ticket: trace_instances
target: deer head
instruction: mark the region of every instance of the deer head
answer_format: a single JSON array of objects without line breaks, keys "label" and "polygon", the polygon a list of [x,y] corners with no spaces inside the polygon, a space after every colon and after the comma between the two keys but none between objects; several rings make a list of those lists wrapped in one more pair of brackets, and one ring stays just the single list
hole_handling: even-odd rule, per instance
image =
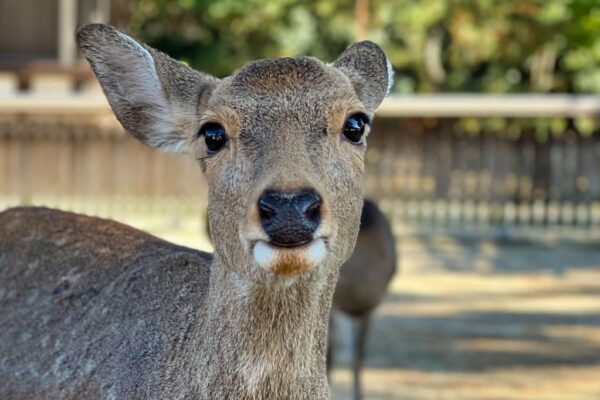
[{"label": "deer head", "polygon": [[291,282],[316,276],[315,271],[333,270],[350,256],[357,236],[362,205],[362,180],[366,144],[373,113],[388,92],[392,78],[386,57],[378,46],[367,41],[352,45],[331,66],[311,57],[268,59],[251,62],[222,80],[196,71],[106,25],[87,25],[78,31],[78,42],[99,80],[113,110],[123,127],[145,144],[170,152],[188,153],[197,159],[209,185],[208,217],[217,260],[243,279],[255,282]]}]

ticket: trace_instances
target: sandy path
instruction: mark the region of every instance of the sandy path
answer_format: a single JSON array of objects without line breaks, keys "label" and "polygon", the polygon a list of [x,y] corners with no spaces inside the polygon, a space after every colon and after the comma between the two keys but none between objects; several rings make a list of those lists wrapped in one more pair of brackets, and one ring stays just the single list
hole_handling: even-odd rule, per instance
[{"label": "sandy path", "polygon": [[[402,241],[402,272],[396,276],[387,299],[377,311],[368,346],[368,354],[364,376],[366,399],[456,399],[475,400],[500,399],[589,400],[600,399],[600,245],[569,243],[496,242],[484,240],[459,240],[443,236],[429,237],[405,237]],[[343,344],[338,343],[339,366],[333,375],[334,399],[349,399],[350,375]]]}]

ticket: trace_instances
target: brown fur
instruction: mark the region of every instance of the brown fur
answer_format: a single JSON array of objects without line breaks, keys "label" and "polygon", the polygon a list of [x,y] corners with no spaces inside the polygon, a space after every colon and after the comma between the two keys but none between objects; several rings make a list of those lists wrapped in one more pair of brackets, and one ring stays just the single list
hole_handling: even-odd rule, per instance
[{"label": "brown fur", "polygon": [[294,255],[283,255],[278,258],[272,271],[276,274],[287,276],[296,276],[303,273],[307,272],[309,269],[307,262],[302,256]]},{"label": "brown fur", "polygon": [[[222,81],[191,69],[105,25],[88,25],[78,32],[78,44],[91,64],[120,123],[143,143],[168,151],[186,152],[197,158],[209,184],[209,220],[216,251],[212,256],[170,244],[114,222],[43,209],[18,209],[0,213],[0,325],[9,328],[0,330],[0,397],[4,399],[38,398],[51,399],[321,399],[329,397],[325,366],[327,320],[339,266],[351,253],[359,229],[364,147],[348,143],[339,131],[348,114],[359,111],[371,114],[384,96],[390,77],[385,71],[385,56],[375,44],[365,42],[354,45],[340,58],[342,64],[330,66],[310,57],[254,61]],[[315,188],[328,210],[318,230],[326,239],[327,253],[322,264],[302,268],[291,258],[278,268],[284,275],[293,271],[294,279],[257,267],[250,250],[253,242],[265,237],[250,211],[265,188]],[[228,134],[228,147],[211,156],[196,133],[205,121],[221,122]]]}]

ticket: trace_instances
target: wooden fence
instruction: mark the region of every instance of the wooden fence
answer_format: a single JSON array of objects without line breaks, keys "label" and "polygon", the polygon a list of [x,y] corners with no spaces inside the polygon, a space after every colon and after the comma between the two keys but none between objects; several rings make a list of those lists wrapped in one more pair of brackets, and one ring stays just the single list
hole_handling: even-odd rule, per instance
[{"label": "wooden fence", "polygon": [[600,224],[600,131],[584,136],[570,129],[558,135],[541,136],[534,131],[526,129],[513,139],[506,132],[484,131],[468,133],[461,129],[462,121],[455,119],[396,119],[380,119],[369,144],[367,185],[369,194],[385,204],[387,210],[397,223],[402,222],[439,226],[517,226],[544,227],[561,225],[589,228]]},{"label": "wooden fence", "polygon": [[[537,228],[567,226],[586,231],[600,227],[600,131],[581,135],[572,127],[558,133],[544,136],[531,129],[525,129],[518,135],[510,135],[504,130],[467,130],[461,116],[471,108],[458,112],[441,111],[442,117],[431,117],[429,107],[422,115],[412,109],[412,116],[392,111],[397,105],[389,104],[381,112],[368,143],[366,193],[380,202],[398,230],[405,226],[436,227],[496,227],[521,226]],[[137,212],[149,215],[202,215],[206,205],[206,186],[197,165],[186,157],[163,154],[149,149],[122,131],[103,103],[87,104],[81,100],[78,113],[77,100],[65,103],[64,108],[74,108],[74,113],[57,112],[42,101],[25,112],[23,108],[11,109],[0,100],[0,208],[18,204],[42,204],[94,214],[116,216],[123,212]],[[595,114],[597,103],[579,102],[586,105],[585,115]],[[546,111],[541,112],[541,118],[547,118]],[[581,108],[567,112],[577,114]]]},{"label": "wooden fence", "polygon": [[0,118],[0,195],[12,203],[25,204],[55,203],[64,207],[90,210],[99,209],[108,210],[115,207],[156,208],[200,202],[199,206],[203,207],[206,187],[198,166],[189,158],[162,153],[148,148],[137,141],[119,127],[114,117],[108,115],[100,118],[88,117],[18,117]]}]

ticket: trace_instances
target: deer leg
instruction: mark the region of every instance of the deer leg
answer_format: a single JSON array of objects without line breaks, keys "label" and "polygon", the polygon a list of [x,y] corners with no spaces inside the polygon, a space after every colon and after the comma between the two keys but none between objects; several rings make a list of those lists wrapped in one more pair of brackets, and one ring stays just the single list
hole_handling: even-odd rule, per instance
[{"label": "deer leg", "polygon": [[370,319],[369,315],[365,315],[353,319],[353,340],[352,344],[353,354],[353,376],[354,396],[354,400],[362,400],[362,393],[360,375],[364,358],[366,339]]}]

